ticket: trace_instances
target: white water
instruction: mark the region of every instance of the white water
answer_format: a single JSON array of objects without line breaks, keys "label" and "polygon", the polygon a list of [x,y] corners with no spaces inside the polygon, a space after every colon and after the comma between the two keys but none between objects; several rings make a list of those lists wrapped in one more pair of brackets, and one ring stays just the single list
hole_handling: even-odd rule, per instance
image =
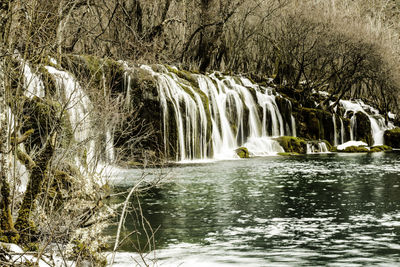
[{"label": "white water", "polygon": [[344,150],[348,147],[353,146],[359,147],[360,146],[368,147],[368,144],[364,142],[360,141],[349,141],[347,142],[342,144],[338,146],[337,147],[338,150]]},{"label": "white water", "polygon": [[[296,134],[294,116],[287,129],[292,128],[292,132],[285,130],[285,123],[275,101],[275,97],[272,93],[272,89],[260,87],[246,78],[236,78],[215,73],[207,76],[203,75],[191,74],[191,78],[198,83],[199,89],[194,88],[188,81],[182,79],[162,66],[160,71],[155,71],[149,66],[141,66],[157,79],[160,103],[163,113],[163,129],[165,152],[169,153],[167,147],[170,142],[176,142],[177,154],[176,161],[185,162],[189,160],[226,159],[236,158],[235,149],[241,146],[247,147],[252,155],[257,156],[274,155],[279,152],[283,152],[283,148],[270,137]],[[176,131],[176,140],[170,140],[170,133]],[[172,129],[170,124],[171,118],[175,121],[176,129]]]},{"label": "white water", "polygon": [[293,115],[291,115],[292,131],[292,135],[295,137],[297,137],[296,126],[296,124],[295,119]]},{"label": "white water", "polygon": [[324,153],[330,153],[325,142],[320,142],[317,144],[311,143],[307,143],[307,154]]},{"label": "white water", "polygon": [[24,90],[24,95],[27,97],[32,98],[36,96],[36,97],[43,98],[45,95],[44,85],[42,80],[40,76],[34,71],[32,69],[27,62],[23,59],[22,58],[20,54],[16,50],[16,58],[21,64],[23,71]]},{"label": "white water", "polygon": [[349,111],[353,111],[353,115],[351,118],[351,128],[350,135],[351,141],[355,141],[355,134],[357,125],[355,113],[361,112],[367,115],[370,121],[371,125],[371,133],[374,141],[373,145],[382,145],[384,142],[384,137],[383,139],[384,131],[393,128],[393,124],[386,124],[383,116],[379,114],[378,110],[375,109],[359,100],[355,102],[350,101],[346,100],[341,100],[340,103],[345,110],[345,117]]},{"label": "white water", "polygon": [[30,98],[34,97],[34,96],[42,98],[46,95],[45,94],[44,85],[42,80],[37,74],[33,72],[29,65],[25,62],[23,62],[23,71],[25,88],[24,95]]},{"label": "white water", "polygon": [[58,70],[50,66],[45,67],[51,75],[52,74],[55,79],[57,88],[64,97],[62,102],[65,103],[69,118],[74,134],[74,140],[87,147],[87,156],[86,160],[88,164],[93,163],[95,155],[95,142],[93,139],[92,125],[90,119],[90,114],[92,110],[92,105],[88,97],[75,78],[69,72]]},{"label": "white water", "polygon": [[283,148],[280,146],[278,142],[268,137],[251,137],[253,138],[249,138],[248,142],[243,145],[244,147],[248,148],[249,152],[253,156],[264,156],[275,155],[279,153],[285,152]]},{"label": "white water", "polygon": [[332,117],[334,129],[334,145],[337,146],[338,144],[338,139],[337,128],[336,117],[334,113],[332,116]]},{"label": "white water", "polygon": [[340,116],[341,131],[341,144],[345,143],[344,142],[345,133],[344,124],[342,119]]},{"label": "white water", "polygon": [[167,145],[168,141],[168,133],[170,132],[169,117],[170,116],[167,101],[172,104],[174,115],[175,121],[177,125],[177,148],[178,146],[177,161],[183,161],[192,158],[198,158],[203,159],[207,157],[207,119],[205,109],[200,97],[197,92],[173,73],[169,73],[164,67],[164,73],[156,73],[148,66],[142,66],[142,68],[150,72],[158,81],[158,86],[161,106],[163,111],[164,139],[164,144]]}]

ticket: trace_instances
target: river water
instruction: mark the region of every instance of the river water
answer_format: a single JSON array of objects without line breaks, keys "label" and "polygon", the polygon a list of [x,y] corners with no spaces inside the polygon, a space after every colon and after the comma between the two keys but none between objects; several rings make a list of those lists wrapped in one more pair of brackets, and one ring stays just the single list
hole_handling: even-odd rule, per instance
[{"label": "river water", "polygon": [[[221,161],[198,164],[187,164],[164,170],[168,174],[162,185],[131,199],[135,208],[127,217],[123,234],[131,233],[116,256],[116,266],[135,266],[135,261],[143,265],[143,261],[135,252],[137,247],[146,252],[149,245],[145,241],[146,233],[142,230],[132,233],[135,227],[146,222],[136,219],[140,201],[144,216],[155,233],[153,240],[148,226],[147,231],[151,241],[152,252],[144,255],[148,264],[163,266],[367,266],[400,266],[400,152],[392,153],[360,154],[327,154],[286,157],[268,157],[243,160]],[[126,173],[126,180],[117,182],[120,187],[127,187],[139,173],[133,170]],[[151,173],[160,170],[147,170]],[[114,198],[117,202],[123,199]]]}]

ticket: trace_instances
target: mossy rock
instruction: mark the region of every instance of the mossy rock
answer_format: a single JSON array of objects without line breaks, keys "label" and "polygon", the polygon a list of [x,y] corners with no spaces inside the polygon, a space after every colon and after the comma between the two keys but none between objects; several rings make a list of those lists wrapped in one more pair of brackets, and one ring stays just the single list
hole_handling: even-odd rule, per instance
[{"label": "mossy rock", "polygon": [[368,148],[367,148],[363,146],[350,146],[346,148],[342,151],[339,152],[352,153],[360,153],[369,152]]},{"label": "mossy rock", "polygon": [[21,132],[25,133],[33,130],[33,132],[27,139],[25,143],[25,147],[29,155],[31,149],[35,146],[40,147],[45,141],[49,133],[56,129],[59,126],[64,124],[66,120],[65,113],[60,117],[62,108],[60,104],[52,100],[35,97],[31,98],[21,97],[20,101],[23,103],[23,121],[21,129]]},{"label": "mossy rock", "polygon": [[379,145],[381,146],[377,146],[371,147],[369,152],[371,153],[378,152],[385,152],[392,151],[392,147],[385,145]]},{"label": "mossy rock", "polygon": [[275,140],[280,144],[287,153],[291,153],[306,154],[307,150],[307,143],[303,138],[297,137],[287,136],[283,136],[273,139]]},{"label": "mossy rock", "polygon": [[[81,80],[87,81],[86,87],[91,88],[99,89],[103,90],[105,85],[107,90],[109,90],[112,94],[123,93],[124,91],[124,75],[126,71],[121,63],[109,58],[102,58],[91,55],[63,55],[61,63],[62,67],[68,70]],[[88,97],[91,97],[90,93]]]},{"label": "mossy rock", "polygon": [[369,117],[365,113],[361,112],[357,112],[355,115],[356,117],[356,127],[355,140],[363,141],[369,145],[373,145],[373,139],[371,129],[371,123]]},{"label": "mossy rock", "polygon": [[334,126],[332,116],[333,115],[329,112],[321,109],[301,107],[299,106],[293,106],[293,111],[292,113],[296,120],[297,134],[300,137],[311,140],[326,140],[330,143],[334,143]]},{"label": "mossy rock", "polygon": [[384,134],[384,140],[385,144],[394,148],[400,148],[400,128],[396,128],[394,129],[385,131]]},{"label": "mossy rock", "polygon": [[291,101],[287,99],[280,96],[276,96],[275,101],[282,116],[283,120],[285,123],[285,132],[291,134],[293,134],[293,130],[291,126],[292,106]]},{"label": "mossy rock", "polygon": [[241,158],[249,158],[250,156],[248,149],[245,147],[241,147],[235,150],[235,151],[237,155]]},{"label": "mossy rock", "polygon": [[179,70],[170,66],[166,65],[165,66],[168,71],[175,74],[180,78],[187,81],[188,83],[194,87],[199,88],[199,85],[197,79],[193,77],[191,72],[183,70]]}]

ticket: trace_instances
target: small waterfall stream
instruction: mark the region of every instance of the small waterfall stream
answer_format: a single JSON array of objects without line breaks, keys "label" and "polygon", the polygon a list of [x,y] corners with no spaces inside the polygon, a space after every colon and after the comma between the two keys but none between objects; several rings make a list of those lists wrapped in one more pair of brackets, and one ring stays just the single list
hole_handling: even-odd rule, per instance
[{"label": "small waterfall stream", "polygon": [[336,117],[334,113],[332,116],[332,118],[334,129],[334,145],[337,146],[338,144],[338,139],[337,128]]},{"label": "small waterfall stream", "polygon": [[340,100],[340,103],[345,110],[345,116],[350,112],[354,112],[350,119],[351,125],[350,137],[351,141],[357,141],[355,135],[357,128],[356,112],[361,112],[368,116],[371,126],[371,132],[373,139],[373,145],[383,145],[384,141],[384,131],[395,127],[391,122],[386,126],[385,120],[381,114],[377,110],[366,104],[362,101],[358,100],[354,102],[346,100]]},{"label": "small waterfall stream", "polygon": [[342,145],[345,141],[344,142],[345,138],[345,130],[343,120],[340,116],[341,131],[340,134],[341,132],[341,137],[340,141],[341,139],[341,143]]},{"label": "small waterfall stream", "polygon": [[29,65],[25,62],[23,62],[23,71],[24,77],[25,89],[24,93],[27,97],[31,98],[35,96],[38,97],[43,98],[45,95],[44,85],[42,80],[37,74],[33,72]]},{"label": "small waterfall stream", "polygon": [[[86,149],[86,163],[89,168],[96,163],[96,140],[95,135],[98,134],[99,130],[93,131],[93,126],[91,120],[93,106],[88,96],[73,75],[68,72],[59,70],[51,66],[47,66],[46,69],[55,79],[57,88],[64,98],[59,100],[66,105],[66,109],[68,113],[74,136],[75,141],[82,144]],[[105,129],[105,153],[106,161],[111,162],[114,160],[113,134],[111,129]]]}]

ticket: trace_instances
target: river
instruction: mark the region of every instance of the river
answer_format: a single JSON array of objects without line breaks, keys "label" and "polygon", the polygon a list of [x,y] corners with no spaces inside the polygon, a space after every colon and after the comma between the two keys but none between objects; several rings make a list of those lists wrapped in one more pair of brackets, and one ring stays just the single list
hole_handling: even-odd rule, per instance
[{"label": "river", "polygon": [[[151,245],[157,249],[145,255],[148,264],[156,263],[160,266],[346,266],[400,266],[400,152],[367,154],[325,154],[283,157],[262,157],[243,160],[219,161],[197,164],[184,164],[164,170],[168,175],[160,185],[131,200],[137,212],[139,200],[144,215],[155,233]],[[141,230],[139,234],[133,233],[121,247],[116,257],[115,266],[132,266],[137,262],[143,264],[134,247],[140,246],[143,251],[147,250],[145,233]],[[127,188],[140,173],[136,170],[125,172],[125,179],[117,182],[119,190]],[[124,234],[130,233],[139,223],[133,210],[127,217]],[[114,202],[120,202],[123,198],[115,198]],[[146,170],[150,173],[160,170]]]}]

